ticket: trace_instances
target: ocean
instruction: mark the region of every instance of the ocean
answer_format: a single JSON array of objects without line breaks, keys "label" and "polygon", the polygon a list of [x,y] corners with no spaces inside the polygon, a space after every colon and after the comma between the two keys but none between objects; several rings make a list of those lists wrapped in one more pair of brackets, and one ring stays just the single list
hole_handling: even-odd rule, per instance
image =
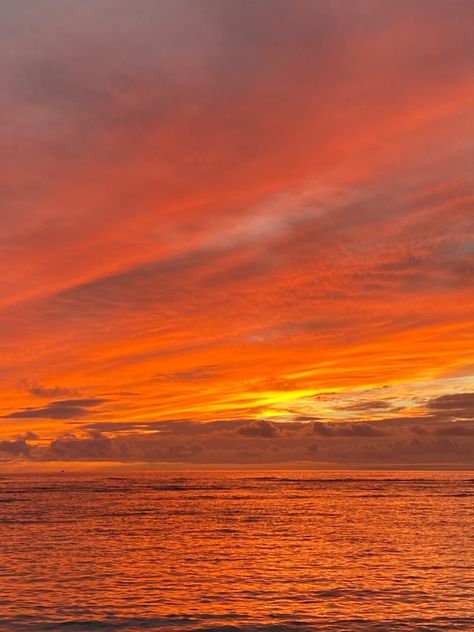
[{"label": "ocean", "polygon": [[69,630],[73,631],[118,630],[249,632],[458,631],[474,631],[474,472],[251,472],[190,472],[122,474],[75,474],[7,475],[0,479],[0,630]]}]

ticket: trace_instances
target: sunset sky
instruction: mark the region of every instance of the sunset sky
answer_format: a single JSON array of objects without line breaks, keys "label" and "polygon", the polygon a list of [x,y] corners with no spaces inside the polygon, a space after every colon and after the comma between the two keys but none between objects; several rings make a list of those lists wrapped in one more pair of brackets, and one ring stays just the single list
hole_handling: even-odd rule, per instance
[{"label": "sunset sky", "polygon": [[124,463],[127,467],[236,466],[468,467],[474,463],[474,5],[472,0],[28,0],[0,2],[0,113],[2,129],[0,187],[0,468],[99,467]]}]

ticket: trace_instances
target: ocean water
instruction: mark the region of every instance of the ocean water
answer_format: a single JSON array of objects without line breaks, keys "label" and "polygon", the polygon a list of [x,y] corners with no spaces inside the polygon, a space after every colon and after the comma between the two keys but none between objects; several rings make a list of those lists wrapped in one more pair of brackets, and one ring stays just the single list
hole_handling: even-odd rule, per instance
[{"label": "ocean water", "polygon": [[0,630],[122,630],[260,632],[462,630],[474,631],[474,473],[334,472],[203,472],[123,475],[11,475],[0,478]]}]

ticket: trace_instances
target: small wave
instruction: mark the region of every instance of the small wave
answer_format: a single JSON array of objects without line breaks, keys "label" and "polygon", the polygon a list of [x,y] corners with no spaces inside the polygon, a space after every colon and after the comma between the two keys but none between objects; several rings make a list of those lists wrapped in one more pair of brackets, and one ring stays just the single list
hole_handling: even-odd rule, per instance
[{"label": "small wave", "polygon": [[110,619],[83,619],[56,621],[33,621],[31,617],[21,617],[0,621],[0,630],[12,632],[49,632],[68,630],[75,632],[93,632],[97,630],[116,630],[130,632],[137,632],[141,630],[151,630],[163,632],[385,632],[389,630],[395,632],[471,632],[474,628],[474,618],[451,618],[439,617],[431,619],[412,618],[408,619],[393,619],[376,621],[368,619],[321,619],[316,621],[282,620],[269,623],[255,623],[239,621],[242,617],[231,615],[218,617],[211,615],[198,617],[183,615],[145,618],[137,617]]}]

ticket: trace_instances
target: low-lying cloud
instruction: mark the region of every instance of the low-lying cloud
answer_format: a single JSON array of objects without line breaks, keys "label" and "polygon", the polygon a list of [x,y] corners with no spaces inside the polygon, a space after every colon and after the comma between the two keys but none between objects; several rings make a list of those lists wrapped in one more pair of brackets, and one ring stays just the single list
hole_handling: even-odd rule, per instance
[{"label": "low-lying cloud", "polygon": [[[219,420],[205,423],[188,420],[119,423],[111,422],[74,423],[74,430],[57,437],[47,444],[36,443],[37,436],[33,433],[0,443],[0,454],[3,460],[22,459],[39,462],[56,461],[145,462],[157,465],[176,464],[200,466],[274,464],[284,467],[290,464],[306,463],[316,467],[436,467],[471,467],[474,459],[474,420],[440,419],[428,413],[420,417],[403,417],[372,422],[323,422],[318,419],[301,421],[277,421],[266,419]],[[463,397],[437,398],[427,408],[448,406],[448,402],[453,401],[456,408],[472,400],[465,393]]]}]

